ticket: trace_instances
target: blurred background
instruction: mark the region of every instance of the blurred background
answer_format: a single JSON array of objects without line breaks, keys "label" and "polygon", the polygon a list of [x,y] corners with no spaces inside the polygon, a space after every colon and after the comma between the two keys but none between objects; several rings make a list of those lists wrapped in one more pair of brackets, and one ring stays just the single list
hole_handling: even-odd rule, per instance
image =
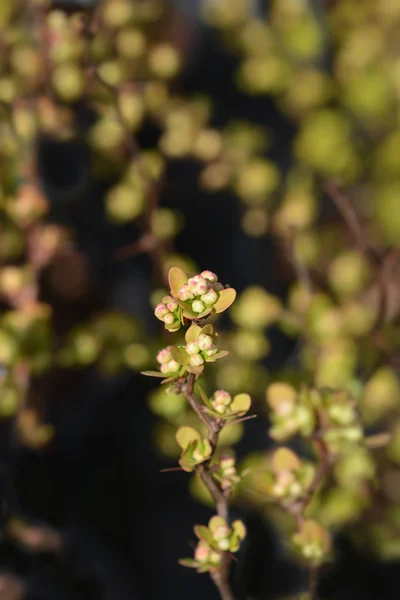
[{"label": "blurred background", "polygon": [[[318,573],[320,599],[359,600],[400,597],[400,444],[399,323],[400,291],[400,6],[397,0],[65,0],[2,0],[0,7],[0,365],[1,488],[0,599],[137,600],[218,598],[210,578],[178,565],[178,558],[192,554],[194,524],[207,522],[213,510],[203,489],[187,473],[159,471],[176,465],[179,453],[174,436],[177,425],[195,422],[182,396],[167,396],[157,382],[139,373],[155,365],[156,352],[170,340],[152,312],[166,291],[166,273],[175,264],[192,273],[211,268],[240,294],[235,308],[220,320],[222,342],[231,355],[209,371],[206,387],[250,392],[257,419],[231,427],[222,444],[235,449],[238,465],[261,465],[273,446],[264,396],[267,383],[280,379],[355,391],[365,431],[372,434],[390,431],[390,442],[374,451],[360,447],[342,457],[314,511],[334,537],[334,554]],[[287,518],[260,497],[251,480],[244,478],[233,498],[232,517],[244,520],[249,532],[233,567],[232,583],[237,599],[297,599],[307,589],[307,570],[285,541]],[[309,456],[307,446],[295,441],[295,448]]]}]

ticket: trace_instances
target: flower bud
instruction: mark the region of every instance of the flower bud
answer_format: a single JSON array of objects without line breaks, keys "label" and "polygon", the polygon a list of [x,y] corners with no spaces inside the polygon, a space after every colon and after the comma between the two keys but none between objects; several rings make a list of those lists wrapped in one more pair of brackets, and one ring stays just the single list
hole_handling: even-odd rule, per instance
[{"label": "flower bud", "polygon": [[207,562],[209,555],[210,549],[207,543],[203,541],[200,541],[197,546],[195,550],[194,557],[198,562],[203,563]]},{"label": "flower bud", "polygon": [[235,465],[235,460],[233,457],[229,456],[225,456],[220,458],[220,465],[224,472],[228,469],[229,469]]},{"label": "flower bud", "polygon": [[192,311],[199,314],[205,311],[206,307],[201,300],[195,300],[192,304]]},{"label": "flower bud", "polygon": [[214,400],[219,404],[227,406],[231,403],[232,399],[230,394],[224,390],[217,390],[214,395]]},{"label": "flower bud", "polygon": [[175,320],[173,323],[166,325],[166,329],[170,332],[175,332],[179,330],[181,326],[181,322],[179,320]]},{"label": "flower bud", "polygon": [[200,276],[201,275],[196,275],[188,280],[188,285],[191,292],[196,296],[200,296],[206,293],[208,289],[208,287],[207,280]]},{"label": "flower bud", "polygon": [[212,283],[214,283],[218,281],[218,278],[216,274],[208,270],[206,270],[201,273],[201,278],[202,276],[205,280],[206,279]]},{"label": "flower bud", "polygon": [[167,303],[167,307],[169,311],[174,312],[178,309],[178,305],[175,301],[171,301]]},{"label": "flower bud", "polygon": [[188,284],[184,284],[179,288],[178,293],[178,297],[181,301],[185,301],[190,300],[194,298],[193,294],[189,288]]},{"label": "flower bud", "polygon": [[174,315],[170,312],[169,312],[163,317],[162,321],[163,320],[165,324],[170,325],[175,321],[175,319]]},{"label": "flower bud", "polygon": [[201,351],[207,351],[212,350],[214,346],[212,337],[208,335],[204,334],[200,334],[195,341],[196,345],[200,348]]},{"label": "flower bud", "polygon": [[162,365],[160,370],[164,373],[174,373],[179,371],[180,367],[179,362],[178,364],[175,360],[171,360],[167,363]]},{"label": "flower bud", "polygon": [[201,295],[201,300],[205,305],[210,306],[216,303],[217,299],[218,301],[218,296],[217,292],[212,289],[205,294]]},{"label": "flower bud", "polygon": [[214,540],[216,541],[219,548],[224,551],[228,550],[230,545],[229,541],[230,533],[230,528],[226,525],[220,525],[215,531],[213,535]]},{"label": "flower bud", "polygon": [[199,366],[201,366],[204,362],[204,358],[200,355],[202,354],[195,354],[190,357],[190,365],[194,367]]},{"label": "flower bud", "polygon": [[193,342],[189,342],[185,347],[186,352],[190,355],[194,355],[199,353],[200,352],[200,348]]},{"label": "flower bud", "polygon": [[231,395],[227,392],[223,390],[215,391],[214,398],[212,404],[215,410],[220,414],[224,414],[227,410],[227,408],[230,404],[232,400]]},{"label": "flower bud", "polygon": [[169,310],[165,304],[161,303],[159,303],[156,307],[154,313],[156,317],[160,320],[163,320],[163,318],[167,313],[168,315],[168,310]]},{"label": "flower bud", "polygon": [[219,292],[223,290],[224,288],[223,284],[219,282],[215,282],[217,283],[212,284],[212,289],[213,289],[217,292]]},{"label": "flower bud", "polygon": [[161,350],[160,350],[157,355],[157,361],[161,364],[165,364],[171,361],[172,358],[170,352],[165,348]]}]

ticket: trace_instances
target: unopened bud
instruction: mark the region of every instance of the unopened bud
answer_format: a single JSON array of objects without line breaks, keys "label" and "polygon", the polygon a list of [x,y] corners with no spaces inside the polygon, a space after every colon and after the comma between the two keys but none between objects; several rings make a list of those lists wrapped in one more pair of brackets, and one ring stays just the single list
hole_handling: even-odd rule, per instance
[{"label": "unopened bud", "polygon": [[200,334],[195,341],[196,345],[203,351],[207,351],[212,350],[214,346],[212,337],[208,335],[204,334]]},{"label": "unopened bud", "polygon": [[232,400],[231,395],[227,392],[224,390],[217,390],[214,395],[214,401],[220,405],[229,406]]},{"label": "unopened bud", "polygon": [[202,276],[205,280],[206,279],[212,283],[214,283],[218,281],[218,278],[216,274],[208,270],[206,270],[201,273],[201,278]]},{"label": "unopened bud", "polygon": [[178,293],[178,297],[181,301],[185,301],[190,300],[194,298],[193,294],[189,288],[188,284],[184,284],[179,288]]},{"label": "unopened bud", "polygon": [[192,304],[192,311],[199,314],[205,311],[206,307],[204,303],[200,300],[195,300]]},{"label": "unopened bud", "polygon": [[178,364],[175,360],[171,360],[167,363],[162,365],[160,370],[164,373],[174,373],[179,371],[180,367],[179,362]]},{"label": "unopened bud", "polygon": [[200,355],[202,354],[195,354],[190,357],[190,365],[194,367],[199,366],[201,366],[204,362],[204,358]]},{"label": "unopened bud", "polygon": [[169,310],[165,304],[161,303],[159,303],[156,307],[154,312],[156,317],[160,320],[164,320],[163,317],[167,314]]},{"label": "unopened bud", "polygon": [[212,289],[205,294],[201,295],[201,300],[205,305],[210,306],[216,303],[217,299],[218,301],[218,296],[217,292]]},{"label": "unopened bud", "polygon": [[197,561],[202,563],[207,562],[209,555],[210,548],[206,542],[200,541],[196,547],[194,557]]},{"label": "unopened bud", "polygon": [[157,355],[157,361],[161,364],[165,364],[171,361],[172,358],[170,352],[165,348],[161,350],[160,350]]},{"label": "unopened bud", "polygon": [[167,303],[167,307],[169,311],[174,312],[178,309],[178,305],[175,301],[171,301]]},{"label": "unopened bud", "polygon": [[163,320],[165,324],[170,325],[175,321],[175,318],[173,314],[169,312],[163,317],[162,321]]},{"label": "unopened bud", "polygon": [[188,285],[191,292],[196,296],[200,296],[206,293],[208,289],[208,287],[207,280],[200,276],[201,275],[196,275],[188,280]]},{"label": "unopened bud", "polygon": [[186,352],[190,355],[194,355],[199,353],[200,352],[200,348],[193,342],[189,342],[185,347]]}]

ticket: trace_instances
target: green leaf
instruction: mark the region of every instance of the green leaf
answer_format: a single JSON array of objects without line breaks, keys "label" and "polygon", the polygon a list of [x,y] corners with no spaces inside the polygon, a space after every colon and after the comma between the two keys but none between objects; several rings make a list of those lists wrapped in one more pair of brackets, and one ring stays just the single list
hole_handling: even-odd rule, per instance
[{"label": "green leaf", "polygon": [[140,373],[142,374],[142,375],[154,377],[163,378],[165,377],[165,374],[158,371],[145,371]]},{"label": "green leaf", "polygon": [[208,524],[208,528],[213,535],[217,529],[222,526],[227,526],[225,519],[217,515],[214,515],[210,520]]},{"label": "green leaf", "polygon": [[227,351],[221,351],[208,358],[207,357],[206,362],[213,362],[218,359],[226,356],[230,353]]},{"label": "green leaf", "polygon": [[290,449],[286,447],[282,447],[274,452],[272,459],[272,468],[275,473],[279,473],[280,471],[287,470],[291,471],[296,470],[301,466],[301,462],[297,455]]},{"label": "green leaf", "polygon": [[187,283],[188,277],[184,271],[179,267],[172,267],[169,271],[168,279],[171,292],[174,297],[177,297],[178,291],[181,286]]},{"label": "green leaf", "polygon": [[232,288],[222,290],[219,294],[219,297],[217,301],[213,306],[214,312],[220,313],[224,311],[231,306],[234,301],[236,297],[236,291]]},{"label": "green leaf", "polygon": [[181,467],[185,472],[189,472],[189,473],[193,471],[196,465],[196,462],[191,458],[191,454],[186,452],[184,452],[178,462]]},{"label": "green leaf", "polygon": [[237,413],[241,416],[245,414],[249,409],[251,405],[251,399],[250,395],[245,393],[235,395],[230,406],[231,411]]},{"label": "green leaf", "polygon": [[194,568],[195,568],[199,567],[199,563],[195,560],[191,558],[185,558],[183,559],[179,559],[178,562],[181,565],[185,567]]},{"label": "green leaf", "polygon": [[197,338],[201,331],[201,327],[197,325],[191,325],[189,329],[187,331],[185,335],[185,340],[187,343],[194,342]]},{"label": "green leaf", "polygon": [[198,390],[200,394],[201,398],[203,402],[206,406],[210,406],[210,402],[204,390],[200,384],[197,384],[196,387]]},{"label": "green leaf", "polygon": [[188,353],[182,348],[180,348],[176,346],[169,346],[168,349],[172,357],[178,364],[182,365],[186,365],[190,362],[190,357]]},{"label": "green leaf", "polygon": [[282,382],[276,382],[269,385],[266,391],[266,398],[268,403],[273,410],[276,410],[282,402],[293,404],[295,403],[297,397],[297,393],[296,389],[292,386],[286,383]]},{"label": "green leaf", "polygon": [[195,441],[199,442],[201,438],[199,432],[193,428],[186,426],[182,426],[177,430],[176,435],[176,440],[180,447],[184,450],[189,446],[189,444]]},{"label": "green leaf", "polygon": [[174,299],[184,312],[185,313],[187,312],[192,313],[191,309],[191,305],[187,302],[182,301],[176,298]]},{"label": "green leaf", "polygon": [[232,528],[239,538],[239,539],[243,539],[245,537],[246,533],[246,528],[243,522],[239,520],[237,520],[232,523]]},{"label": "green leaf", "polygon": [[197,537],[201,540],[205,541],[206,542],[210,545],[214,546],[214,543],[213,538],[211,533],[207,527],[202,525],[195,525],[194,528],[194,532]]},{"label": "green leaf", "polygon": [[209,441],[210,440],[204,439],[202,442],[202,452],[204,457],[207,458],[212,454],[212,447]]},{"label": "green leaf", "polygon": [[214,329],[212,325],[211,324],[207,324],[202,328],[200,333],[212,336],[214,333]]}]

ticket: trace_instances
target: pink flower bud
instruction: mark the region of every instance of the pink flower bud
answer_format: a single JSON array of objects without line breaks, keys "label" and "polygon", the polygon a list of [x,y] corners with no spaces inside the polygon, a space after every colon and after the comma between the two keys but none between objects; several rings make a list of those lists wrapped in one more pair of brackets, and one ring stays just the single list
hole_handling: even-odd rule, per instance
[{"label": "pink flower bud", "polygon": [[208,270],[206,270],[202,272],[201,275],[204,279],[206,279],[212,283],[214,283],[218,281],[218,278],[216,274]]},{"label": "pink flower bud", "polygon": [[225,456],[220,458],[220,466],[224,471],[225,473],[225,470],[229,469],[235,465],[235,460],[233,457],[229,456]]},{"label": "pink flower bud", "polygon": [[159,303],[156,307],[154,313],[156,317],[160,320],[163,320],[163,317],[169,312],[167,307],[165,304],[161,303]]},{"label": "pink flower bud", "polygon": [[184,284],[179,288],[178,293],[178,297],[181,301],[185,301],[190,300],[194,298],[193,294],[189,288],[188,284]]},{"label": "pink flower bud", "polygon": [[165,364],[169,362],[172,358],[170,352],[165,348],[161,350],[160,350],[157,355],[157,361],[161,364]]},{"label": "pink flower bud", "polygon": [[209,554],[209,547],[207,543],[203,541],[200,541],[197,546],[195,550],[194,557],[198,562],[203,563],[207,562],[207,561]]},{"label": "pink flower bud", "polygon": [[219,282],[217,282],[213,284],[212,287],[216,292],[219,292],[223,290],[224,288],[223,284]]},{"label": "pink flower bud", "polygon": [[204,303],[200,300],[195,300],[192,304],[191,309],[192,307],[192,311],[199,314],[205,311],[206,309],[206,307]]},{"label": "pink flower bud", "polygon": [[218,296],[217,292],[212,289],[205,294],[201,295],[201,300],[205,305],[210,306],[216,303],[217,299],[218,301]]},{"label": "pink flower bud", "polygon": [[213,339],[211,336],[204,334],[200,334],[195,341],[196,345],[200,348],[201,351],[208,351],[213,349],[214,348]]},{"label": "pink flower bud", "polygon": [[179,362],[178,364],[175,360],[171,360],[167,363],[162,365],[160,370],[164,373],[175,373],[179,371],[180,367]]},{"label": "pink flower bud", "polygon": [[231,395],[227,392],[223,390],[219,390],[214,393],[214,398],[212,402],[213,406],[217,411],[217,407],[226,407],[230,405],[232,401]]},{"label": "pink flower bud", "polygon": [[191,292],[196,296],[200,296],[206,293],[208,289],[208,285],[207,280],[200,276],[201,275],[196,275],[188,280],[188,285]]},{"label": "pink flower bud", "polygon": [[173,314],[169,312],[163,317],[164,324],[171,325],[175,320],[175,318]]},{"label": "pink flower bud", "polygon": [[204,358],[200,355],[202,354],[195,354],[190,357],[190,365],[194,367],[199,366],[201,366],[204,362]]},{"label": "pink flower bud", "polygon": [[178,309],[178,304],[174,301],[172,301],[167,303],[167,307],[169,311],[174,312]]},{"label": "pink flower bud", "polygon": [[200,352],[200,348],[193,342],[189,342],[185,347],[186,352],[190,355],[194,355],[199,353]]}]

